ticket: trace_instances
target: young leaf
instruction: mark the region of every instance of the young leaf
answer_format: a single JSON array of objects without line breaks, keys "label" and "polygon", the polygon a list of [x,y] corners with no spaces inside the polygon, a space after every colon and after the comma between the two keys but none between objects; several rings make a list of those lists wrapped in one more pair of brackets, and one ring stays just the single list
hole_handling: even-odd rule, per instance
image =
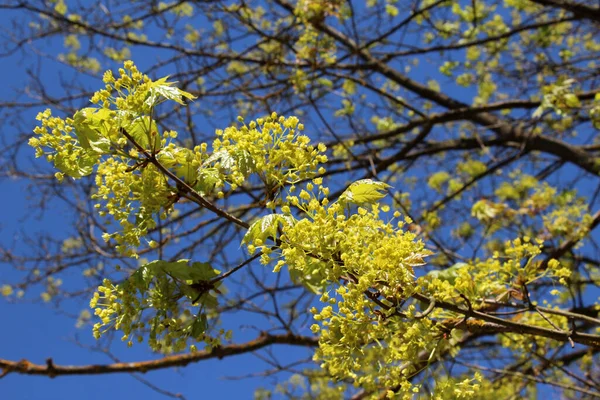
[{"label": "young leaf", "polygon": [[565,102],[568,107],[573,108],[577,108],[581,107],[581,103],[576,95],[571,93],[567,93],[564,97]]},{"label": "young leaf", "polygon": [[150,283],[160,269],[160,265],[161,261],[153,261],[146,264],[139,268],[130,276],[129,280],[142,294],[148,290]]},{"label": "young leaf", "polygon": [[315,260],[310,260],[310,266],[307,270],[312,272],[309,274],[303,274],[303,272],[296,269],[289,269],[290,280],[296,284],[301,284],[312,293],[320,295],[325,287],[327,283],[325,272],[326,267],[323,262]]},{"label": "young leaf", "polygon": [[194,189],[203,195],[207,194],[212,192],[214,188],[216,183],[220,180],[220,175],[218,170],[214,168],[202,168],[202,167],[197,170],[197,181],[195,185],[194,184]]},{"label": "young leaf", "polygon": [[266,239],[271,238],[275,240],[277,236],[277,230],[280,225],[285,225],[293,224],[295,221],[293,217],[285,215],[275,214],[269,214],[255,221],[249,228],[242,241],[242,243],[246,243],[246,244],[254,242],[256,239],[260,239],[264,243]]},{"label": "young leaf", "polygon": [[110,141],[106,136],[106,132],[105,121],[110,119],[111,110],[90,108],[84,108],[73,115],[75,132],[80,144],[83,148],[100,154],[104,154],[110,152]]},{"label": "young leaf", "polygon": [[402,264],[410,269],[411,272],[414,276],[414,271],[413,267],[422,266],[426,264],[424,258],[429,256],[433,254],[430,250],[425,249],[420,252],[416,253],[414,252],[403,260]]},{"label": "young leaf", "polygon": [[214,308],[218,306],[218,301],[216,297],[212,295],[208,292],[203,293],[198,299],[192,299],[197,301],[193,304],[203,304],[201,305],[207,308]]},{"label": "young leaf", "polygon": [[68,157],[59,153],[54,159],[54,164],[60,171],[69,176],[75,178],[79,178],[90,175],[93,171],[94,166],[98,160],[98,156],[84,151],[79,157]]},{"label": "young leaf", "polygon": [[183,259],[173,262],[168,262],[160,260],[154,262],[161,267],[158,267],[173,277],[184,281],[188,280],[192,280],[192,271],[188,264],[189,260],[187,259]]},{"label": "young leaf", "polygon": [[433,254],[431,251],[425,249],[420,252],[416,253],[414,252],[403,260],[403,264],[413,267],[416,266],[422,266],[426,264],[424,260],[424,258],[429,256]]},{"label": "young leaf", "polygon": [[468,267],[468,264],[462,262],[458,262],[450,267],[443,270],[435,270],[431,271],[425,275],[425,278],[434,279],[439,279],[443,281],[447,281],[451,284],[453,284],[458,276],[458,271],[459,269]]},{"label": "young leaf", "polygon": [[212,279],[218,276],[220,272],[219,270],[215,269],[208,263],[194,262],[191,266],[190,271],[191,280],[196,281],[207,281]]},{"label": "young leaf", "polygon": [[152,106],[161,102],[161,98],[168,100],[172,100],[182,105],[186,105],[182,98],[185,98],[191,100],[197,99],[195,96],[178,88],[173,86],[177,82],[167,82],[168,76],[157,80],[151,83],[148,96],[145,101],[146,105]]},{"label": "young leaf", "polygon": [[221,167],[227,170],[232,168],[236,163],[236,159],[229,154],[226,150],[221,150],[214,153],[203,163],[207,166],[219,162]]},{"label": "young leaf", "polygon": [[173,262],[169,262],[161,260],[156,260],[148,263],[138,269],[130,278],[134,281],[137,287],[142,287],[147,289],[152,279],[157,275],[162,273],[166,273],[174,278],[183,281],[192,281],[194,282],[207,281],[217,276],[221,272],[215,269],[208,263],[193,262],[190,267],[188,259],[182,259]]},{"label": "young leaf", "polygon": [[146,264],[146,267],[151,266],[153,267],[155,271],[161,270],[175,278],[184,281],[192,281],[196,282],[209,280],[217,276],[220,271],[213,268],[207,263],[194,262],[190,267],[188,259],[183,259],[172,262],[170,262],[159,260]]},{"label": "young leaf", "polygon": [[269,214],[259,219],[252,224],[249,228],[242,241],[242,243],[249,243],[253,242],[257,239],[264,241],[264,239],[271,236],[275,237],[277,229],[278,214]]},{"label": "young leaf", "polygon": [[201,314],[196,317],[196,318],[192,324],[191,329],[191,333],[192,337],[197,338],[202,338],[204,334],[208,327],[207,319],[205,314]]},{"label": "young leaf", "polygon": [[382,182],[374,181],[370,179],[364,179],[352,183],[344,192],[340,197],[340,202],[345,203],[350,203],[358,205],[371,204],[375,203],[386,196],[386,189],[391,186]]},{"label": "young leaf", "polygon": [[130,136],[132,136],[136,143],[145,149],[154,150],[158,149],[160,146],[160,136],[158,133],[158,128],[155,121],[150,116],[142,116],[135,119],[129,126],[125,128]]},{"label": "young leaf", "polygon": [[245,178],[253,172],[255,172],[256,164],[254,159],[247,150],[241,150],[235,153],[235,158],[237,161],[238,168]]},{"label": "young leaf", "polygon": [[198,178],[198,168],[192,165],[193,155],[192,151],[188,149],[181,149],[176,156],[176,165],[175,172],[177,176],[181,178],[187,183],[195,183]]}]

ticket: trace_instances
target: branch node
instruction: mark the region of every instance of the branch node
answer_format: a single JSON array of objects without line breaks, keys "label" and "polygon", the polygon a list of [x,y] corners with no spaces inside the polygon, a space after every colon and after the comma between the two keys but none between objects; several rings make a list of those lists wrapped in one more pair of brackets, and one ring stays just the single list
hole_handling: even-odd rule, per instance
[{"label": "branch node", "polygon": [[466,303],[468,307],[468,311],[469,312],[465,313],[463,320],[456,326],[460,325],[465,324],[470,316],[472,315],[473,311],[472,305],[470,301],[465,295],[461,293],[460,296]]},{"label": "branch node", "polygon": [[46,360],[46,364],[49,378],[54,378],[56,375],[56,369],[54,364],[52,358],[47,358]]}]

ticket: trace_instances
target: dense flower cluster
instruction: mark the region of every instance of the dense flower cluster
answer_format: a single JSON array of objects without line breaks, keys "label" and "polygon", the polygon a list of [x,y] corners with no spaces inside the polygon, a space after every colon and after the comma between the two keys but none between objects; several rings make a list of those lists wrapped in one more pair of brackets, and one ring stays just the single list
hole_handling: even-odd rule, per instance
[{"label": "dense flower cluster", "polygon": [[[273,113],[269,116],[252,121],[248,125],[244,124],[240,128],[233,126],[216,132],[217,138],[213,142],[213,153],[211,160],[219,161],[221,166],[228,166],[227,179],[234,188],[242,184],[250,173],[255,172],[267,187],[274,190],[299,181],[312,178],[318,173],[322,174],[326,171],[318,164],[327,162],[327,157],[323,154],[327,148],[322,144],[315,146],[310,144],[310,139],[300,133],[304,128],[297,117],[283,117]],[[244,122],[240,117],[239,122]]]},{"label": "dense flower cluster", "polygon": [[[287,196],[282,215],[270,215],[257,223],[264,229],[258,231],[251,227],[246,238],[250,252],[260,249],[265,255],[263,262],[275,261],[275,273],[286,265],[291,276],[312,290],[321,294],[322,308],[311,309],[317,322],[310,328],[315,332],[320,332],[320,344],[315,357],[330,374],[341,379],[351,378],[357,386],[374,389],[378,385],[394,386],[403,385],[406,393],[412,393],[413,386],[407,380],[412,370],[404,364],[417,356],[418,352],[435,344],[430,338],[436,333],[429,320],[404,322],[390,317],[395,313],[395,306],[407,299],[414,289],[415,275],[414,266],[424,265],[424,257],[430,254],[414,234],[400,229],[410,220],[394,222],[400,215],[397,211],[392,218],[383,218],[390,208],[377,202],[385,195],[385,184],[368,180],[359,181],[349,187],[336,202],[330,203],[327,197],[329,189],[324,186],[321,178],[316,178],[306,184],[297,196],[291,193]],[[377,375],[370,366],[378,360],[387,361],[377,366]],[[279,244],[273,252],[267,239],[272,239]],[[298,220],[293,217],[298,212],[306,217]]]},{"label": "dense flower cluster", "polygon": [[308,137],[299,133],[304,129],[296,117],[285,118],[274,113],[266,118],[260,118],[240,127],[233,126],[217,131],[210,155],[205,142],[192,149],[181,147],[173,141],[177,136],[176,132],[166,131],[161,134],[152,118],[153,107],[167,99],[184,105],[183,99],[194,99],[192,95],[177,88],[165,78],[153,81],[139,71],[131,61],[126,61],[117,78],[108,70],[103,77],[105,88],[94,93],[90,101],[100,108],[84,108],[71,118],[63,119],[52,116],[49,109],[37,116],[41,123],[34,131],[39,136],[29,140],[39,157],[45,154],[61,172],[56,175],[60,181],[67,175],[76,179],[89,175],[96,169],[97,192],[93,196],[100,214],[111,216],[119,226],[118,230],[103,235],[105,240],[115,240],[118,251],[135,257],[143,237],[156,226],[156,217],[166,218],[180,192],[158,167],[163,166],[203,196],[215,192],[217,197],[224,197],[227,184],[232,191],[245,182],[251,174],[256,174],[269,190],[272,198],[283,185],[311,178],[325,170],[318,165],[327,161],[324,144],[311,145]]},{"label": "dense flower cluster", "polygon": [[425,293],[434,298],[445,301],[461,302],[460,297],[466,298],[476,307],[483,299],[490,298],[501,300],[507,300],[512,297],[522,301],[525,297],[524,286],[546,277],[555,279],[564,285],[571,272],[567,266],[561,265],[557,260],[550,260],[545,268],[539,268],[543,261],[537,257],[541,252],[541,244],[534,244],[528,236],[508,241],[504,244],[502,251],[496,251],[491,258],[481,260],[477,260],[473,263],[457,263],[452,267],[442,271],[433,271],[418,279],[419,285]]},{"label": "dense flower cluster", "polygon": [[533,220],[540,219],[540,224],[533,225],[527,235],[543,239],[554,238],[580,239],[588,233],[592,217],[584,199],[580,197],[573,191],[560,192],[546,183],[541,184],[534,178],[528,175],[522,175],[512,183],[505,182],[496,190],[495,194],[500,201],[480,200],[474,203],[471,211],[473,216],[488,227],[488,232],[493,233],[513,223],[526,216]]},{"label": "dense flower cluster", "polygon": [[49,109],[37,115],[41,125],[33,129],[37,136],[29,140],[29,144],[36,149],[36,156],[45,155],[59,171],[56,175],[60,182],[66,175],[76,179],[87,176],[97,169],[96,182],[98,189],[93,198],[99,201],[96,205],[101,215],[110,215],[121,227],[116,232],[103,234],[105,240],[114,239],[122,253],[134,256],[143,236],[156,225],[154,216],[170,209],[169,199],[175,194],[166,179],[145,157],[149,154],[155,155],[164,147],[168,146],[167,141],[177,135],[173,132],[164,132],[162,139],[151,116],[154,106],[164,100],[171,100],[182,103],[181,97],[191,99],[192,95],[173,87],[165,78],[153,81],[139,72],[131,61],[127,61],[119,71],[119,77],[115,78],[110,70],[103,75],[105,88],[94,93],[90,101],[99,108],[85,108],[79,111],[71,118],[64,119],[52,116]]},{"label": "dense flower cluster", "polygon": [[[106,278],[90,300],[90,306],[101,320],[93,326],[94,337],[99,338],[110,329],[122,330],[123,334],[122,340],[127,342],[129,346],[133,345],[134,340],[141,343],[148,334],[148,344],[153,350],[165,353],[185,351],[191,341],[190,350],[196,350],[196,342],[202,342],[209,348],[219,345],[222,338],[229,338],[231,333],[215,327],[217,320],[213,310],[217,304],[216,297],[208,290],[198,291],[193,284],[217,275],[218,271],[212,269],[208,264],[194,263],[189,267],[187,259],[172,263],[157,261],[149,263],[139,269],[121,284],[116,285]],[[141,318],[148,309],[153,311],[151,318]],[[191,312],[192,306],[200,307],[196,315]]]}]

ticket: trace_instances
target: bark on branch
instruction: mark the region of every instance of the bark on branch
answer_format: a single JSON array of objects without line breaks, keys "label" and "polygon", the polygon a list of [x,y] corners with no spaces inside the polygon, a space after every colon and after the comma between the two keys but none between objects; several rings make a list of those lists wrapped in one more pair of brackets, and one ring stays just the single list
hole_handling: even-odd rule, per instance
[{"label": "bark on branch", "polygon": [[115,373],[144,373],[148,371],[186,365],[208,359],[220,359],[231,356],[252,352],[274,344],[283,344],[296,346],[313,347],[317,346],[319,340],[315,337],[311,337],[288,334],[275,335],[267,334],[261,334],[257,339],[241,344],[233,344],[214,348],[210,351],[199,351],[192,353],[167,356],[159,359],[135,362],[124,362],[109,364],[97,364],[76,366],[72,365],[56,365],[51,358],[47,359],[45,364],[35,364],[27,360],[15,361],[0,359],[1,378],[10,373],[15,373],[29,375],[38,375],[51,377],[70,375],[91,375]]},{"label": "bark on branch", "polygon": [[530,0],[533,2],[544,6],[553,7],[559,8],[564,10],[570,12],[578,18],[591,20],[597,23],[600,23],[600,8],[596,7],[593,7],[576,2],[564,0]]}]

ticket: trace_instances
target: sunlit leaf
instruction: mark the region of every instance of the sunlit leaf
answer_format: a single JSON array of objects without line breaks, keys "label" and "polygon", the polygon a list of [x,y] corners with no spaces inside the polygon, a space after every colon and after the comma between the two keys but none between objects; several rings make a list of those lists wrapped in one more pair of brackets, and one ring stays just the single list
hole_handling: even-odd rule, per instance
[{"label": "sunlit leaf", "polygon": [[79,157],[68,157],[58,153],[54,159],[54,166],[67,175],[74,178],[79,178],[90,175],[93,171],[93,168],[98,160],[98,157],[89,153],[83,152]]},{"label": "sunlit leaf", "polygon": [[111,111],[105,109],[85,108],[76,113],[73,117],[75,132],[81,146],[85,149],[101,154],[109,153],[111,144],[110,141],[106,136],[106,128],[105,124],[110,118]]},{"label": "sunlit leaf", "polygon": [[220,180],[220,175],[218,170],[214,168],[199,168],[197,171],[197,181],[195,185],[194,184],[194,189],[201,194],[206,194],[212,192],[214,188],[216,183]]},{"label": "sunlit leaf", "polygon": [[225,150],[221,150],[212,154],[204,163],[207,166],[219,162],[221,168],[228,170],[237,164],[236,160],[230,153]]},{"label": "sunlit leaf", "polygon": [[158,133],[158,128],[155,121],[148,116],[142,116],[137,118],[125,128],[130,136],[143,148],[149,150],[157,150],[160,146],[160,136]]},{"label": "sunlit leaf", "polygon": [[182,105],[185,105],[183,98],[190,100],[196,99],[196,97],[190,93],[173,86],[176,82],[167,82],[168,77],[164,77],[151,83],[148,96],[145,102],[148,105],[152,106],[157,104],[163,100],[172,100]]},{"label": "sunlit leaf", "polygon": [[441,270],[434,270],[429,272],[424,276],[428,279],[439,279],[443,281],[447,281],[451,284],[455,284],[454,283],[459,275],[459,270],[463,268],[468,268],[468,264],[462,262],[454,263],[451,267]]},{"label": "sunlit leaf", "polygon": [[256,166],[255,160],[247,150],[241,150],[235,153],[235,158],[237,162],[237,165],[241,173],[246,177],[253,172],[255,172]]},{"label": "sunlit leaf", "polygon": [[277,231],[279,226],[285,224],[292,224],[295,222],[294,218],[288,215],[273,214],[269,214],[255,221],[249,228],[243,239],[242,243],[249,243],[253,242],[257,239],[259,239],[263,242],[270,238],[274,240],[277,238]]},{"label": "sunlit leaf", "polygon": [[340,202],[345,203],[350,203],[359,205],[366,204],[373,204],[385,197],[387,193],[386,190],[391,186],[382,182],[374,181],[370,179],[364,179],[352,183],[344,192],[340,197]]}]

